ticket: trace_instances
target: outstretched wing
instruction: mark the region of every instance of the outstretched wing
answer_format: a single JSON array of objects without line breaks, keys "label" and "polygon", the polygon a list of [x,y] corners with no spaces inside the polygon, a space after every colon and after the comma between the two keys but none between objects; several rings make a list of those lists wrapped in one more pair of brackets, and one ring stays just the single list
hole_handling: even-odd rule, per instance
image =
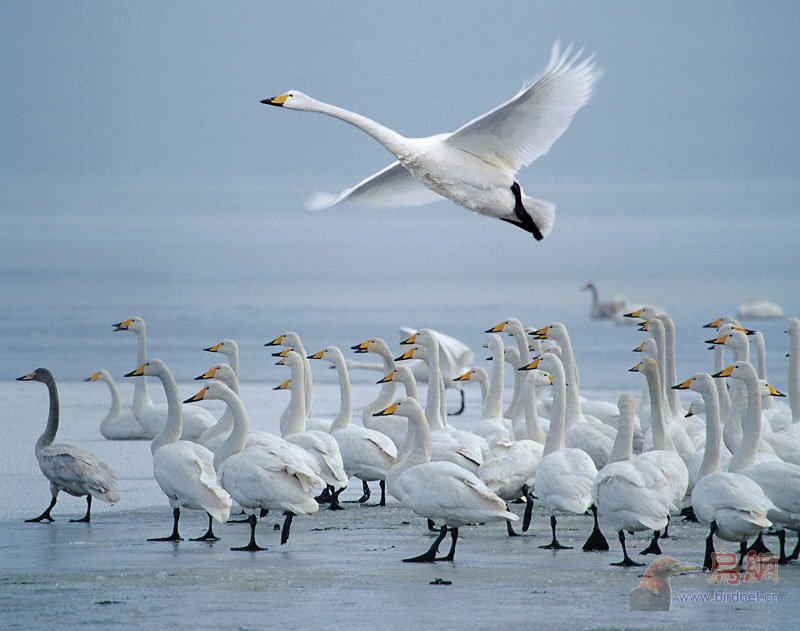
[{"label": "outstretched wing", "polygon": [[599,74],[595,67],[593,55],[579,62],[582,51],[570,57],[571,48],[561,51],[557,41],[552,50],[550,61],[542,76],[531,85],[523,88],[516,96],[487,113],[473,120],[454,132],[445,140],[448,144],[480,157],[492,164],[517,171],[548,152],[551,147],[569,126],[575,114],[589,99],[593,85]]},{"label": "outstretched wing", "polygon": [[305,205],[307,209],[315,211],[325,209],[342,202],[349,202],[381,207],[418,206],[445,199],[414,179],[411,175],[400,163],[396,161],[375,174],[363,180],[352,188],[346,189],[339,194],[323,193],[317,193],[308,200]]}]

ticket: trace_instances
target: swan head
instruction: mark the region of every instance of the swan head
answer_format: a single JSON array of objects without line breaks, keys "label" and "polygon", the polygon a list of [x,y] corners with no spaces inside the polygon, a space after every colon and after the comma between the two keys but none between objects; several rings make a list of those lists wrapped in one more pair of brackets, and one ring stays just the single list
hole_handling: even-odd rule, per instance
[{"label": "swan head", "polygon": [[381,347],[385,347],[385,342],[380,338],[370,338],[361,343],[350,347],[356,354],[362,354],[370,352],[380,352]]},{"label": "swan head", "polygon": [[308,356],[308,359],[320,359],[325,360],[336,366],[343,365],[344,359],[340,349],[335,346],[329,346],[313,354]]},{"label": "swan head", "polygon": [[288,379],[283,382],[277,386],[273,387],[273,390],[290,390],[292,381],[291,379]]},{"label": "swan head", "polygon": [[310,111],[316,110],[319,106],[319,102],[299,90],[290,90],[277,96],[261,100],[262,104],[270,105],[290,109]]},{"label": "swan head", "polygon": [[785,397],[787,396],[783,393],[782,393],[775,388],[765,380],[759,380],[761,385],[761,392],[762,396]]},{"label": "swan head", "polygon": [[551,374],[543,370],[537,369],[529,371],[525,381],[526,386],[542,387],[551,386],[553,385],[553,379]]},{"label": "swan head", "polygon": [[202,349],[208,352],[218,352],[229,356],[233,354],[238,354],[238,344],[233,340],[229,339],[225,339],[210,347]]},{"label": "swan head", "polygon": [[124,375],[124,377],[159,376],[169,371],[166,365],[161,359],[155,357],[151,357],[134,370]]},{"label": "swan head", "polygon": [[386,408],[373,414],[374,417],[396,415],[407,417],[417,413],[421,413],[422,409],[418,401],[411,397],[403,397]]},{"label": "swan head", "polygon": [[520,358],[519,349],[512,347],[505,347],[503,350],[503,357],[505,362],[511,364],[512,367],[518,367],[520,362]]},{"label": "swan head", "polygon": [[655,357],[657,353],[657,349],[654,338],[647,338],[639,345],[633,349],[633,352],[645,353],[652,357]]},{"label": "swan head", "polygon": [[207,382],[196,394],[182,402],[185,403],[189,403],[196,402],[208,399],[225,399],[235,395],[232,390],[222,382],[213,380]]},{"label": "swan head", "polygon": [[138,334],[145,332],[146,328],[144,320],[140,316],[135,316],[126,320],[125,320],[112,325],[114,331],[131,331]]},{"label": "swan head", "polygon": [[394,358],[394,361],[403,361],[415,359],[425,359],[426,355],[426,351],[424,347],[414,344],[412,346],[399,356]]},{"label": "swan head", "polygon": [[694,399],[690,404],[684,417],[689,418],[693,416],[701,414],[705,414],[705,405],[703,399]]},{"label": "swan head", "polygon": [[625,418],[632,419],[635,415],[636,401],[632,394],[626,393],[621,393],[618,399],[617,406],[619,410],[621,418]]},{"label": "swan head", "polygon": [[728,316],[721,316],[704,325],[703,324],[703,328],[709,328],[718,329],[726,324],[731,324],[740,325],[739,321],[732,318]]},{"label": "swan head", "polygon": [[658,366],[655,360],[649,357],[637,363],[636,365],[629,369],[629,372],[638,372],[646,375],[651,374],[658,374]]},{"label": "swan head", "polygon": [[662,314],[658,310],[652,307],[646,306],[635,310],[629,313],[624,314],[623,313],[624,317],[640,319],[649,321],[654,319]]},{"label": "swan head", "polygon": [[279,335],[269,342],[265,343],[264,346],[277,346],[300,347],[300,336],[294,332],[290,331]]},{"label": "swan head", "polygon": [[702,394],[715,391],[715,387],[711,375],[707,373],[698,373],[678,384],[671,386],[671,389],[678,390],[691,390]]},{"label": "swan head", "polygon": [[488,349],[493,353],[499,353],[504,346],[502,340],[499,335],[493,333],[489,335],[487,342],[483,346]]},{"label": "swan head", "polygon": [[54,378],[52,374],[48,369],[44,368],[38,368],[32,372],[22,376],[15,379],[18,381],[37,381],[45,383],[49,381],[54,381]]},{"label": "swan head", "polygon": [[196,380],[204,380],[215,379],[229,384],[236,380],[236,376],[229,364],[223,363],[214,364],[209,370],[194,378]]},{"label": "swan head", "polygon": [[758,380],[757,373],[751,363],[746,361],[737,361],[711,376],[715,378],[725,378],[729,377],[734,379],[747,380],[753,379]]},{"label": "swan head", "polygon": [[111,376],[106,369],[102,369],[96,372],[95,372],[84,380],[85,382],[106,381],[111,380]]}]

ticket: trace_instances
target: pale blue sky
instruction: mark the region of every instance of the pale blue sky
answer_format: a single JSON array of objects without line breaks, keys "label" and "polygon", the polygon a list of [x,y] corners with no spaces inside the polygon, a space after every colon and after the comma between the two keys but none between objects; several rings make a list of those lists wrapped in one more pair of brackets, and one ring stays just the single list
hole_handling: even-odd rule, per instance
[{"label": "pale blue sky", "polygon": [[594,50],[604,73],[593,99],[552,152],[522,175],[522,180],[556,185],[587,181],[796,179],[800,162],[800,85],[796,78],[800,60],[800,4],[789,2],[536,2],[514,3],[409,1],[401,3],[351,2],[5,2],[0,3],[0,138],[0,174],[49,174],[336,175],[354,183],[391,159],[375,142],[349,126],[323,116],[269,109],[258,102],[292,87],[369,116],[410,136],[451,130],[509,97],[543,68],[555,38]]}]

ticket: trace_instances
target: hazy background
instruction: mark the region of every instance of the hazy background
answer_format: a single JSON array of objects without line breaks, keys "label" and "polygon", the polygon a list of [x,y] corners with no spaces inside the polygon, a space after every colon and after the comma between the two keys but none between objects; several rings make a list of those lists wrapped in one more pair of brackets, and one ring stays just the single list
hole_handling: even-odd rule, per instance
[{"label": "hazy background", "polygon": [[[587,318],[588,296],[577,291],[589,279],[604,292],[664,306],[687,328],[734,309],[745,298],[770,298],[797,314],[800,162],[799,4],[779,2],[538,2],[534,3],[430,2],[380,3],[2,2],[0,8],[0,341],[6,351],[0,378],[16,377],[36,365],[53,365],[65,379],[81,378],[102,365],[132,370],[133,340],[110,334],[110,324],[138,313],[149,322],[152,348],[191,378],[210,360],[198,348],[235,336],[263,371],[262,343],[288,328],[300,331],[313,345],[352,344],[377,333],[395,341],[399,323],[427,324],[455,333],[478,346],[483,329],[512,314],[534,324],[559,318],[572,327],[577,354],[612,344]],[[468,213],[448,202],[402,211],[343,208],[313,215],[301,205],[312,192],[348,187],[391,161],[384,149],[360,131],[325,116],[267,108],[258,101],[293,88],[372,117],[409,136],[451,130],[506,99],[543,69],[557,38],[595,52],[603,73],[593,98],[553,150],[518,177],[529,192],[558,204],[555,232],[542,243],[507,225]],[[614,348],[627,354],[637,334],[614,332]],[[779,323],[769,343],[776,358],[783,358],[785,340]],[[595,371],[602,387],[610,372],[598,356]]]}]

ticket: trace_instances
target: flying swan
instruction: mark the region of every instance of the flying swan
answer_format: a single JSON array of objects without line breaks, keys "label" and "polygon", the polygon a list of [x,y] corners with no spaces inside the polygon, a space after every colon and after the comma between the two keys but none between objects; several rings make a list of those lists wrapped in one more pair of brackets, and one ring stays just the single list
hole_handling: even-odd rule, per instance
[{"label": "flying swan", "polygon": [[265,104],[298,110],[317,112],[338,118],[357,127],[381,143],[397,159],[392,164],[339,194],[317,194],[306,203],[310,210],[319,210],[346,201],[381,207],[419,206],[436,201],[442,196],[467,209],[514,224],[540,240],[552,231],[555,205],[525,195],[515,177],[518,171],[546,153],[569,126],[574,116],[588,101],[595,81],[599,75],[592,55],[581,60],[582,50],[573,56],[570,48],[563,50],[555,43],[548,66],[540,77],[512,98],[453,132],[418,138],[408,138],[362,115],[316,100],[295,89],[260,102]]}]

